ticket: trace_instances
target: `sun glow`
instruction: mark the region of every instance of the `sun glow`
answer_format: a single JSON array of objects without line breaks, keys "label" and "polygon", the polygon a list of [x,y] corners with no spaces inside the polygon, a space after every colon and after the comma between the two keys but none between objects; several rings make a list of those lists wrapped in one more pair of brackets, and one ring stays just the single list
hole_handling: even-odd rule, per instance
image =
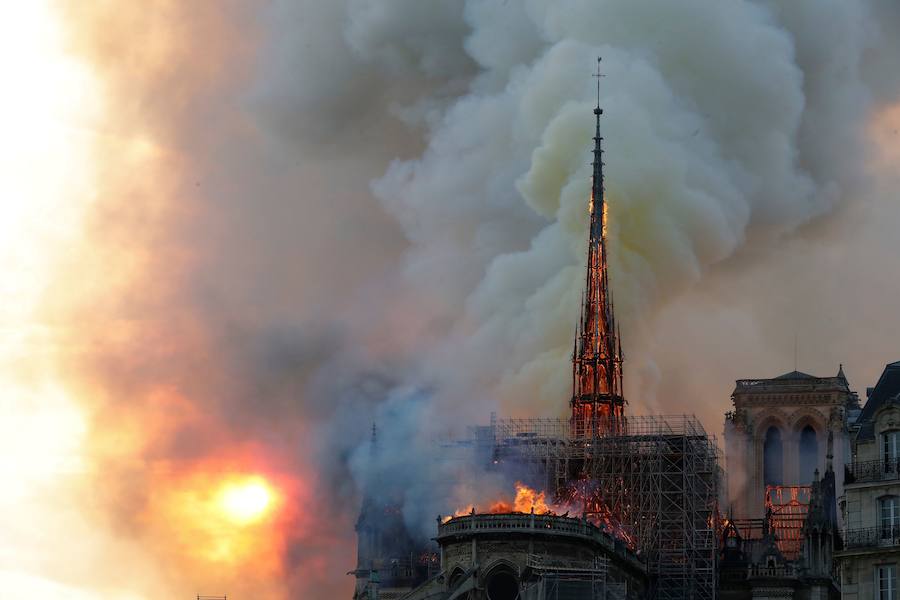
[{"label": "sun glow", "polygon": [[291,521],[294,494],[291,482],[280,476],[265,474],[253,470],[251,466],[238,466],[246,459],[216,456],[192,465],[173,465],[160,469],[156,474],[153,487],[159,491],[152,498],[145,518],[156,539],[164,540],[165,549],[182,561],[188,560],[192,568],[202,570],[212,566],[238,566],[246,572],[265,573],[277,572],[281,565],[279,556],[284,544],[285,523]]},{"label": "sun glow", "polygon": [[80,558],[91,556],[89,547],[74,561],[36,527],[22,527],[22,523],[46,525],[60,538],[80,536],[81,520],[67,516],[71,502],[65,498],[83,481],[88,468],[84,446],[89,421],[58,372],[56,359],[60,352],[57,325],[45,312],[49,289],[58,281],[60,261],[82,241],[82,222],[92,194],[91,150],[94,138],[90,124],[96,120],[102,102],[98,84],[88,66],[67,52],[62,23],[50,1],[4,2],[0,24],[0,70],[4,75],[4,92],[0,96],[0,181],[4,182],[0,202],[0,434],[0,474],[9,485],[0,499],[0,586],[7,597],[30,597],[46,595],[82,598],[80,589],[70,588],[64,573],[81,567]]},{"label": "sun glow", "polygon": [[262,519],[272,505],[273,495],[271,488],[262,478],[254,477],[242,482],[226,484],[221,493],[220,502],[221,507],[231,520],[239,524],[246,524],[256,522]]}]

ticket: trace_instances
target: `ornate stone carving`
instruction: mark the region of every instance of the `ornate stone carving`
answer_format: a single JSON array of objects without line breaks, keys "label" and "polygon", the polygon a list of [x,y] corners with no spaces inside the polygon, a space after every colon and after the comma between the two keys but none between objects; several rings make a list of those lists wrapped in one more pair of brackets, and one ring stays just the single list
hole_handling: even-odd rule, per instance
[{"label": "ornate stone carving", "polygon": [[833,406],[829,413],[828,428],[833,431],[841,431],[844,427],[844,407]]},{"label": "ornate stone carving", "polygon": [[772,425],[778,427],[787,434],[789,424],[791,421],[787,412],[779,408],[768,408],[756,414],[752,424],[754,435],[759,438],[765,435],[765,431]]},{"label": "ornate stone carving", "polygon": [[741,408],[734,410],[732,422],[737,432],[744,433],[752,435],[752,427],[751,427],[746,409]]},{"label": "ornate stone carving", "polygon": [[807,424],[811,424],[820,435],[825,433],[826,428],[831,427],[831,416],[827,421],[823,411],[819,409],[808,407],[804,407],[794,411],[791,416],[791,426],[792,430],[799,430]]}]

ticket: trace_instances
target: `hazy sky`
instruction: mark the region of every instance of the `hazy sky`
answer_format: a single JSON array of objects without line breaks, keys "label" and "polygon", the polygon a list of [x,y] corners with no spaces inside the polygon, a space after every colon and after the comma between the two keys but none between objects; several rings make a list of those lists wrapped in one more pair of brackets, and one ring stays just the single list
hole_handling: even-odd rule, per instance
[{"label": "hazy sky", "polygon": [[[0,101],[0,172],[7,189],[0,211],[0,450],[10,486],[0,499],[0,586],[9,598],[189,598],[199,593],[275,599],[350,597],[355,559],[354,523],[367,470],[404,489],[402,511],[411,529],[426,531],[436,514],[485,491],[464,481],[444,496],[433,485],[434,439],[486,421],[492,411],[519,416],[562,416],[571,390],[569,358],[583,280],[596,58],[601,55],[612,286],[624,336],[629,412],[694,413],[718,436],[735,378],[776,376],[795,367],[803,371],[832,376],[842,362],[854,389],[873,385],[885,363],[898,360],[900,97],[900,8],[891,0],[684,0],[461,1],[367,0],[70,2],[45,0],[3,7],[0,61],[9,83]],[[372,420],[378,421],[384,446],[378,466],[366,462]]]}]

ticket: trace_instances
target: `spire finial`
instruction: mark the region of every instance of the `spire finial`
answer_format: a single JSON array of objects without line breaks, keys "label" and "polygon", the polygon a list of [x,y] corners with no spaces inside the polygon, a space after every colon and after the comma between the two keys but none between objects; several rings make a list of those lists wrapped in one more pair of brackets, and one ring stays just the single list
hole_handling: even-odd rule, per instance
[{"label": "spire finial", "polygon": [[596,107],[594,112],[598,115],[602,114],[602,109],[600,109],[600,78],[606,76],[601,73],[600,67],[602,58],[598,56],[597,59],[597,72],[593,75],[597,80],[597,98]]}]

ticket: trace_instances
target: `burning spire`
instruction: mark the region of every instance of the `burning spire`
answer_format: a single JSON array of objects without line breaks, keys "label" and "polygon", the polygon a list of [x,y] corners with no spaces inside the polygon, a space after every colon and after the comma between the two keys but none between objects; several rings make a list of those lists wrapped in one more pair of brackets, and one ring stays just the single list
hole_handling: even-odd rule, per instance
[{"label": "burning spire", "polygon": [[588,248],[586,283],[582,304],[582,314],[576,335],[573,361],[572,431],[575,437],[582,438],[622,432],[624,428],[624,409],[621,344],[618,340],[611,294],[608,287],[608,267],[605,224],[606,214],[602,153],[602,137],[600,133],[600,116],[604,113],[599,104],[600,78],[600,60],[598,57],[597,88],[597,105],[594,111],[596,122],[592,188],[590,202],[590,228]]}]

